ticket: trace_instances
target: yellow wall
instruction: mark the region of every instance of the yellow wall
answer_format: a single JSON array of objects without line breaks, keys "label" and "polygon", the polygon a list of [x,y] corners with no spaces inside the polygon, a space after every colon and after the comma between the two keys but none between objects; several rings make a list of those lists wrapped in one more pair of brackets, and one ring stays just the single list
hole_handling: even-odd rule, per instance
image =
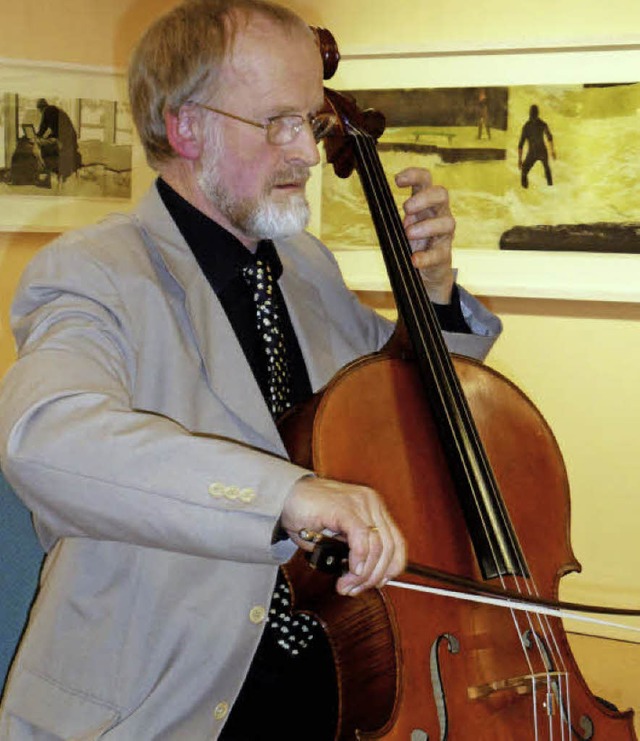
[{"label": "yellow wall", "polygon": [[15,355],[13,339],[9,327],[9,312],[11,300],[19,277],[27,263],[34,253],[55,235],[39,233],[0,233],[0,378],[14,359]]},{"label": "yellow wall", "polygon": [[428,2],[424,0],[402,0],[395,2],[384,0],[327,0],[319,3],[314,0],[285,0],[284,4],[296,10],[312,24],[324,26],[333,32],[343,52],[349,54],[438,51],[466,49],[589,45],[596,43],[637,43],[640,37],[640,7],[632,0],[611,0],[607,4],[588,0],[542,0],[533,7],[529,0],[480,0],[474,3],[467,0],[450,0],[446,3]]},{"label": "yellow wall", "polygon": [[[572,485],[573,543],[584,573],[565,580],[564,598],[640,604],[640,553],[635,536],[640,518],[640,473],[637,424],[640,414],[637,380],[640,363],[640,309],[638,305],[580,301],[540,300],[494,297],[487,301],[503,318],[506,331],[489,362],[514,380],[532,397],[552,425],[564,453]],[[326,0],[321,4],[310,0],[289,0],[288,5],[303,12],[310,21],[334,30],[344,55],[377,51],[417,52],[463,48],[606,44],[611,43],[638,43],[640,24],[640,4],[635,0],[611,0],[607,3],[541,0],[532,15],[529,0],[470,3],[466,0],[427,4],[424,0],[404,0],[401,6],[387,0]],[[132,42],[151,17],[174,4],[171,0],[61,0],[54,4],[25,0],[20,3],[1,0],[0,48],[7,57],[123,67]],[[7,334],[7,304],[25,260],[43,243],[43,236],[31,234],[0,234],[0,374],[13,358],[12,344]],[[579,627],[589,633],[605,629]]]},{"label": "yellow wall", "polygon": [[[297,11],[311,23],[329,28],[337,39],[344,55],[378,52],[416,52],[466,49],[562,46],[621,43],[638,43],[640,39],[640,5],[634,0],[610,0],[606,3],[589,0],[539,0],[533,13],[530,0],[496,0],[488,1],[450,0],[444,4],[421,0],[403,0],[399,3],[386,0],[283,0],[283,4]],[[0,54],[5,57],[60,61],[93,65],[125,66],[132,43],[151,19],[176,4],[176,0],[110,0],[102,3],[95,0],[60,0],[54,4],[27,0],[19,3],[0,0],[1,25],[0,32]]]}]

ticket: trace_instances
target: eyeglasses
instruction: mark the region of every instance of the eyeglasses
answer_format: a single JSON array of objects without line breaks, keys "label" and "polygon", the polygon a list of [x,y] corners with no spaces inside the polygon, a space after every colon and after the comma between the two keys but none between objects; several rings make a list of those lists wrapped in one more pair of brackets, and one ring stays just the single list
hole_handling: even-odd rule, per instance
[{"label": "eyeglasses", "polygon": [[265,130],[267,141],[273,145],[282,146],[291,143],[298,135],[306,123],[309,125],[315,141],[318,142],[328,135],[337,123],[337,118],[333,113],[325,112],[314,115],[310,114],[306,117],[298,114],[291,114],[279,115],[268,118],[265,123],[255,121],[194,101],[195,104],[207,110],[253,126]]}]

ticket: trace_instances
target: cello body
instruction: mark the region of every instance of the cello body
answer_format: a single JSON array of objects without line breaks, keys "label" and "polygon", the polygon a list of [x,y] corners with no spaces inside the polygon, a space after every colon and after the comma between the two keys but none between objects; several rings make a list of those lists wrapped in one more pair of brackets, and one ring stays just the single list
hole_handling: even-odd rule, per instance
[{"label": "cello body", "polygon": [[[313,612],[323,624],[333,651],[340,699],[337,739],[380,738],[407,741],[467,741],[636,740],[631,712],[620,712],[592,695],[572,655],[560,620],[514,613],[502,607],[461,601],[448,596],[428,595],[391,586],[352,598],[336,595],[331,578],[311,571],[302,557],[297,557],[285,568],[291,584],[295,609]],[[327,478],[368,485],[378,491],[407,539],[409,561],[477,580],[482,579],[435,424],[412,360],[400,355],[382,353],[360,359],[341,371],[311,404],[287,416],[280,428],[292,458]],[[569,543],[569,490],[565,468],[554,435],[536,408],[519,389],[499,374],[474,361],[455,357],[455,368],[523,551],[527,554],[528,576],[510,576],[508,584],[527,593],[532,583],[538,596],[556,600],[561,576],[580,569]]]}]

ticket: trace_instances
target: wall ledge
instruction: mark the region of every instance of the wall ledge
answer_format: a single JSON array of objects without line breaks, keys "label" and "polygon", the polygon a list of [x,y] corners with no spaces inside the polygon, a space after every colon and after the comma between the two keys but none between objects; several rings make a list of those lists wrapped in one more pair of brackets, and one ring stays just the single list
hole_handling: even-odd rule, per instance
[{"label": "wall ledge", "polygon": [[[635,303],[640,302],[640,254],[566,253],[459,249],[454,251],[453,261],[461,284],[473,294],[490,297],[512,297]],[[335,245],[333,251],[349,287],[356,291],[390,291],[390,286],[379,249],[343,249]]]}]

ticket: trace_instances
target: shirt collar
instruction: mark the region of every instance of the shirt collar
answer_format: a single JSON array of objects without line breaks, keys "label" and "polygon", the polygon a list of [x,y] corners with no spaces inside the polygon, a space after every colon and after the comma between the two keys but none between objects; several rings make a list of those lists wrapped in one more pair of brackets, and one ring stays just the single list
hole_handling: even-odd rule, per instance
[{"label": "shirt collar", "polygon": [[253,263],[258,257],[270,263],[274,279],[278,280],[282,273],[282,264],[277,253],[275,246],[271,240],[260,240],[255,256],[232,234],[187,201],[162,179],[158,177],[157,188],[162,200],[216,294],[219,295],[234,280],[241,274],[242,268]]}]

